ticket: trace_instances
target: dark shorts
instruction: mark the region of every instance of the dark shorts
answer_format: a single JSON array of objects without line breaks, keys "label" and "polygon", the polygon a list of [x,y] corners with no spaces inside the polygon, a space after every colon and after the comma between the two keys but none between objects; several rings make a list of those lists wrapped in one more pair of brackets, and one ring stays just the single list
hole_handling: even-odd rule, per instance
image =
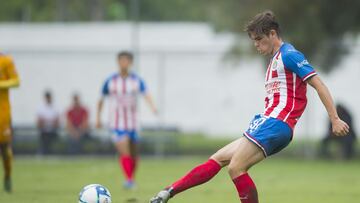
[{"label": "dark shorts", "polygon": [[293,131],[288,125],[288,124],[280,120],[274,118],[268,117],[261,115],[256,115],[251,122],[248,130],[243,134],[246,138],[258,146],[263,152],[266,157],[275,154],[283,149],[291,142],[292,138]]}]

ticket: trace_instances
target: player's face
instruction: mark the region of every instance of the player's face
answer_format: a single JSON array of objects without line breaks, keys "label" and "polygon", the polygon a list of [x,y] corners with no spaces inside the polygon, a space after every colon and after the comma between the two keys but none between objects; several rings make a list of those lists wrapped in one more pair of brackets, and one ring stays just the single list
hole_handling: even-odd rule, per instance
[{"label": "player's face", "polygon": [[46,103],[51,104],[52,102],[52,98],[51,94],[45,94],[45,99]]},{"label": "player's face", "polygon": [[131,66],[132,62],[128,57],[123,56],[119,58],[118,59],[118,63],[120,70],[120,71],[124,72],[128,72]]},{"label": "player's face", "polygon": [[75,106],[78,106],[80,103],[79,97],[76,95],[73,97],[73,102]]},{"label": "player's face", "polygon": [[272,54],[272,53],[274,49],[273,37],[272,34],[269,34],[269,36],[265,35],[256,35],[255,33],[251,33],[250,36],[250,37],[254,43],[254,45],[258,52],[263,55],[268,55]]}]

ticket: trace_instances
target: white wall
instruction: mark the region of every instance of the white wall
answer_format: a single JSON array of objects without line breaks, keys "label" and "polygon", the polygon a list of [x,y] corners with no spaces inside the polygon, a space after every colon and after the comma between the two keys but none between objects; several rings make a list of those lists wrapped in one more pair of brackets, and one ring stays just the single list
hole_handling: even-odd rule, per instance
[{"label": "white wall", "polygon": [[[215,34],[210,27],[205,24],[168,24],[161,23],[157,24],[140,24],[140,44],[141,52],[137,69],[147,82],[162,113],[160,118],[154,117],[141,101],[141,122],[150,125],[156,125],[160,123],[179,126],[183,130],[192,131],[197,130],[216,135],[240,135],[246,128],[253,115],[262,111],[264,92],[263,87],[264,75],[263,62],[260,57],[252,57],[240,58],[238,64],[223,62],[222,57],[235,38],[229,34]],[[118,50],[132,48],[132,26],[126,23],[122,24],[107,23],[105,24],[60,24],[16,25],[6,24],[0,25],[0,49],[8,52],[14,56],[22,81],[21,88],[12,91],[13,120],[15,124],[34,124],[36,109],[42,101],[42,94],[44,89],[49,88],[53,90],[57,107],[63,112],[70,103],[70,97],[74,91],[80,92],[84,103],[90,108],[92,121],[94,120],[95,107],[103,80],[110,74],[116,70],[115,55]],[[324,75],[320,73],[336,98],[342,101],[350,107],[357,121],[360,114],[360,106],[359,84],[360,72],[359,63],[360,47],[358,42],[355,50],[344,59],[337,69],[329,75]],[[303,137],[307,135],[322,136],[326,129],[326,113],[314,91],[309,90],[309,101],[308,108],[296,129],[298,137]],[[359,125],[357,131],[360,132]]]}]

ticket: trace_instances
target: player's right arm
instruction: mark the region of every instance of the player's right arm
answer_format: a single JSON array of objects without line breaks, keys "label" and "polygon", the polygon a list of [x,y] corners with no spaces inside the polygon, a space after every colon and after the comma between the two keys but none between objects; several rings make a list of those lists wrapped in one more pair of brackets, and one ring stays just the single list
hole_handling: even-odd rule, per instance
[{"label": "player's right arm", "polygon": [[69,136],[74,137],[78,137],[79,135],[79,134],[75,128],[71,120],[70,109],[66,114],[66,129],[69,134]]},{"label": "player's right arm", "polygon": [[103,96],[102,98],[100,98],[97,105],[96,118],[96,128],[100,128],[102,127],[101,118],[103,106],[104,100]]},{"label": "player's right arm", "polygon": [[38,129],[42,129],[43,127],[43,122],[42,118],[38,117],[37,120],[37,127]]},{"label": "player's right arm", "polygon": [[108,79],[107,79],[103,85],[102,89],[102,93],[101,97],[98,102],[97,104],[96,119],[96,128],[101,128],[102,126],[101,118],[104,102],[105,97],[109,95],[109,83],[111,79],[112,78]]},{"label": "player's right arm", "polygon": [[11,57],[5,56],[3,58],[5,66],[5,72],[7,79],[3,80],[0,80],[0,89],[6,89],[14,87],[18,87],[20,85],[20,81],[19,77],[15,68],[15,66]]},{"label": "player's right arm", "polygon": [[87,109],[84,108],[84,119],[81,124],[80,127],[83,132],[86,132],[88,130],[89,126],[89,115]]},{"label": "player's right arm", "polygon": [[44,128],[44,120],[42,114],[41,108],[40,107],[37,111],[37,121],[36,125],[37,123],[37,127],[40,131],[41,130]]}]

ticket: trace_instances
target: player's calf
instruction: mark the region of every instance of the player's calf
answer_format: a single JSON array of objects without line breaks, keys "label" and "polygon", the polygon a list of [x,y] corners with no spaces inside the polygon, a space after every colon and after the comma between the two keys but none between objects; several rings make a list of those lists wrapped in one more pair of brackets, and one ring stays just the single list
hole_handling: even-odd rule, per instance
[{"label": "player's calf", "polygon": [[11,176],[12,152],[11,148],[9,144],[1,144],[0,147],[1,154],[3,163],[4,171],[4,189],[6,192],[10,192],[12,191]]},{"label": "player's calf", "polygon": [[258,195],[256,187],[250,176],[247,174],[247,170],[252,166],[264,159],[265,157],[262,151],[260,148],[245,138],[242,138],[238,145],[238,149],[232,158],[228,167],[228,171],[238,192],[239,197],[242,203],[258,203]]},{"label": "player's calf", "polygon": [[208,181],[214,177],[221,169],[222,167],[217,161],[210,159],[208,161],[195,167],[183,177],[174,183],[170,186],[168,188],[171,192],[171,196],[173,196],[181,192],[193,187],[204,183]]},{"label": "player's calf", "polygon": [[256,187],[250,176],[248,175],[247,171],[250,167],[250,165],[248,165],[246,161],[245,162],[237,162],[231,161],[231,162],[228,167],[228,172],[233,181],[234,184],[236,188],[241,202],[244,203],[258,203],[258,195]]},{"label": "player's calf", "polygon": [[183,177],[171,185],[166,188],[166,189],[161,191],[154,197],[150,200],[150,203],[164,203],[168,201],[168,199],[179,193],[184,191],[188,189],[204,183],[208,181],[214,177],[221,169],[222,167],[217,161],[210,159],[208,161],[195,167]]},{"label": "player's calf", "polygon": [[234,179],[233,180],[234,185],[235,185],[238,192],[239,197],[241,202],[244,203],[258,203],[258,195],[256,187],[253,181],[250,176],[246,173],[245,173]]}]

